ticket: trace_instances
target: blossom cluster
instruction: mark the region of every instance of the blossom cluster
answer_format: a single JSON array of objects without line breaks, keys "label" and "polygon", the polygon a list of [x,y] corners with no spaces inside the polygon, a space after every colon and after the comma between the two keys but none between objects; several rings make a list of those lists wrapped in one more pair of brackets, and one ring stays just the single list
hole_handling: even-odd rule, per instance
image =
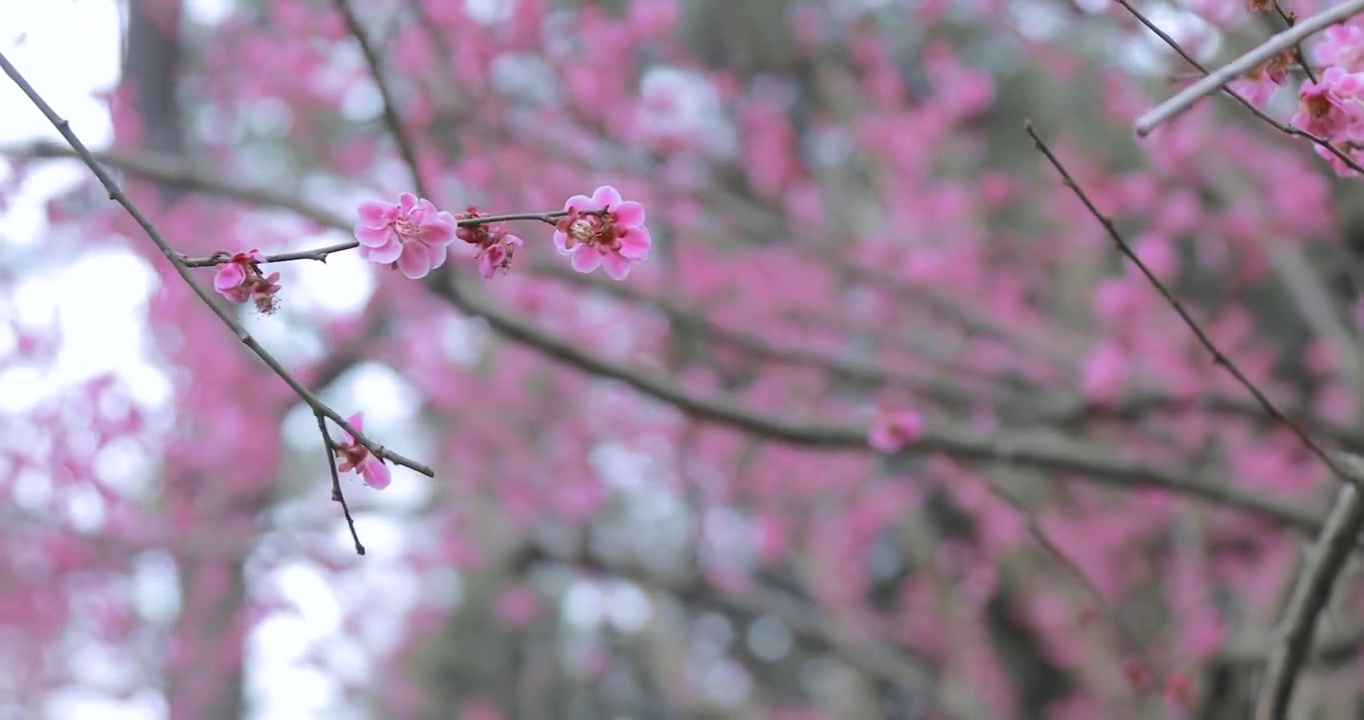
[{"label": "blossom cluster", "polygon": [[1291,119],[1292,126],[1334,144],[1335,150],[1319,145],[1314,148],[1339,175],[1358,175],[1341,156],[1349,157],[1356,165],[1364,158],[1364,21],[1357,18],[1325,29],[1311,52],[1311,60],[1320,73],[1315,74],[1307,67],[1307,60],[1292,50],[1283,51],[1231,83],[1228,87],[1255,105],[1265,105],[1279,86],[1286,84],[1290,68],[1301,61],[1308,76],[1299,86],[1297,110]]},{"label": "blossom cluster", "polygon": [[[510,272],[518,249],[525,245],[521,237],[510,233],[501,218],[482,214],[472,205],[457,216],[441,209],[429,200],[404,191],[395,203],[365,200],[357,208],[358,219],[353,228],[355,243],[339,249],[356,248],[364,259],[398,271],[410,279],[422,279],[445,264],[454,240],[460,240],[477,262],[480,275],[486,279]],[[625,280],[633,267],[646,261],[652,244],[642,203],[625,200],[615,187],[601,185],[590,196],[576,195],[569,198],[560,212],[515,215],[509,218],[537,220],[554,225],[553,244],[575,270],[587,274],[601,267],[613,280]],[[229,255],[225,252],[203,263],[219,265],[213,285],[224,298],[239,304],[252,300],[263,313],[273,312],[280,289],[279,273],[263,274],[259,265],[288,258],[271,259],[256,250]],[[345,442],[336,445],[334,451],[342,460],[339,470],[357,472],[368,486],[381,490],[391,482],[387,466],[348,433]],[[347,421],[359,430],[362,419],[356,414]],[[320,257],[339,248],[331,248],[305,257]]]}]

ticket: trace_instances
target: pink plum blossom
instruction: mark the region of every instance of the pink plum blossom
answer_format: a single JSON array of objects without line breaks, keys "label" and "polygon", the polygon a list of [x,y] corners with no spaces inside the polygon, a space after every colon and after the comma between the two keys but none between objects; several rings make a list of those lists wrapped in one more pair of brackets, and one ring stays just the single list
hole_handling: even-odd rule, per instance
[{"label": "pink plum blossom", "polygon": [[1278,87],[1284,84],[1288,78],[1288,69],[1294,62],[1294,52],[1289,50],[1280,53],[1249,71],[1229,84],[1229,88],[1242,96],[1253,105],[1264,106]]},{"label": "pink plum blossom", "polygon": [[[457,228],[456,237],[475,248],[481,277],[489,279],[499,272],[505,274],[510,271],[516,250],[524,244],[521,238],[508,232],[503,223],[493,226],[485,223],[476,225],[462,225]],[[460,222],[480,217],[477,207],[471,207],[457,217]]]},{"label": "pink plum blossom", "polygon": [[878,417],[869,435],[869,443],[872,448],[882,453],[895,453],[922,435],[923,421],[919,414],[911,411],[883,411]]},{"label": "pink plum blossom", "polygon": [[220,266],[214,278],[214,289],[232,302],[240,304],[250,300],[254,301],[259,311],[263,313],[272,313],[276,306],[275,295],[280,291],[279,272],[264,276],[259,269],[258,263],[265,262],[264,256],[255,249],[244,253],[235,253],[227,262]]},{"label": "pink plum blossom", "polygon": [[612,186],[599,186],[591,197],[576,195],[569,198],[563,209],[569,214],[559,221],[552,241],[562,254],[571,255],[571,266],[579,272],[588,273],[603,265],[609,277],[618,280],[626,279],[633,265],[646,261],[652,242],[648,229],[644,226],[645,212],[643,205],[637,202],[623,200],[619,192]]},{"label": "pink plum blossom", "polygon": [[1299,111],[1291,118],[1294,125],[1306,131],[1331,140],[1350,139],[1360,126],[1364,111],[1364,73],[1349,73],[1339,67],[1332,67],[1325,70],[1319,82],[1304,81],[1299,91]]},{"label": "pink plum blossom", "polygon": [[[344,472],[354,471],[361,476],[365,484],[375,489],[381,490],[387,487],[391,481],[390,470],[380,459],[371,454],[365,446],[359,443],[347,432],[343,431],[346,440],[336,445],[335,452],[343,459],[337,470]],[[358,431],[363,432],[362,412],[347,418],[347,422]]]},{"label": "pink plum blossom", "polygon": [[456,236],[456,224],[453,216],[448,212],[438,210],[429,200],[421,199],[410,193],[402,193],[397,204],[374,201],[362,202],[358,209],[360,220],[354,227],[355,236],[360,244],[361,256],[374,262],[394,266],[410,279],[420,279],[445,263],[448,245]]},{"label": "pink plum blossom", "polygon": [[1338,67],[1349,73],[1364,71],[1364,27],[1352,21],[1348,23],[1334,25],[1327,28],[1319,34],[1319,41],[1313,50],[1312,55],[1315,62],[1324,67]]}]

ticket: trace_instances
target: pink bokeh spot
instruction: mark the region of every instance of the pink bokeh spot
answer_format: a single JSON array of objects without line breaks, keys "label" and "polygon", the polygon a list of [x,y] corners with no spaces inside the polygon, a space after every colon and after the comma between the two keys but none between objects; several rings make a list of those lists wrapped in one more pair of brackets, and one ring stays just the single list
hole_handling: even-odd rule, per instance
[{"label": "pink bokeh spot", "polygon": [[869,434],[869,443],[872,448],[880,452],[889,454],[898,452],[921,436],[923,431],[923,422],[920,414],[910,411],[890,411],[881,413],[875,422]]}]

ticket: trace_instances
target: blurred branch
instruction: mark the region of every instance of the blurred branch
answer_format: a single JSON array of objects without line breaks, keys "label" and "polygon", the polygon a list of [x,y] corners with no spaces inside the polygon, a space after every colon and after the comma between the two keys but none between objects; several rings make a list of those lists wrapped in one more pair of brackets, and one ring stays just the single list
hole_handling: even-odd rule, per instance
[{"label": "blurred branch", "polygon": [[[1258,634],[1237,635],[1213,658],[1214,662],[1233,665],[1262,665],[1276,648],[1278,641],[1274,633],[1262,632]],[[1308,660],[1323,663],[1343,662],[1358,654],[1364,646],[1364,622],[1357,622],[1342,628],[1336,629],[1315,645]]]},{"label": "blurred branch", "polygon": [[371,43],[353,10],[347,0],[334,0],[334,5],[343,18],[348,31],[355,39],[370,70],[382,102],[382,110],[385,122],[398,147],[399,152],[409,170],[414,189],[419,197],[429,199],[430,197],[423,181],[414,143],[404,130],[399,116],[396,111],[397,105],[392,91],[380,68],[380,60],[377,52]]},{"label": "blurred branch", "polygon": [[[1313,546],[1292,594],[1279,631],[1280,635],[1267,660],[1263,686],[1257,702],[1255,720],[1278,720],[1287,716],[1295,683],[1313,643],[1317,618],[1329,600],[1334,583],[1349,556],[1364,525],[1364,504],[1355,486],[1347,485],[1340,489],[1337,500],[1317,541]],[[1364,477],[1364,460],[1350,456],[1347,461],[1359,477]]]},{"label": "blurred branch", "polygon": [[557,555],[535,545],[528,545],[513,562],[521,566],[543,560],[567,563],[583,568],[603,571],[641,585],[679,596],[697,596],[728,610],[771,616],[786,624],[793,633],[812,645],[836,654],[861,671],[902,688],[920,697],[935,697],[932,665],[925,659],[905,655],[902,650],[872,639],[855,638],[841,628],[816,606],[780,590],[769,588],[752,579],[742,588],[717,588],[695,573],[685,581],[664,579],[629,562],[608,559],[579,546],[566,555]]}]

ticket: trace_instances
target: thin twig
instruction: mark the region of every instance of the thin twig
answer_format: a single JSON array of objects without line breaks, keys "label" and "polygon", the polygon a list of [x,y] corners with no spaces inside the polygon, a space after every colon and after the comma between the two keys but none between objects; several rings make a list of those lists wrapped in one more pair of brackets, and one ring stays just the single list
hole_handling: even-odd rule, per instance
[{"label": "thin twig", "polygon": [[[529,212],[482,216],[457,220],[456,226],[463,228],[510,221],[536,221],[555,226],[555,220],[568,215],[568,211],[550,211],[534,213]],[[277,263],[302,260],[311,260],[325,262],[330,255],[359,247],[358,241],[352,240],[309,250],[297,251],[267,255],[258,264]],[[210,256],[197,258],[180,256],[181,261],[188,267],[209,267],[223,264],[231,260],[231,255],[223,250]]]},{"label": "thin twig", "polygon": [[1183,305],[1154,273],[1147,266],[1118,231],[1110,219],[1103,215],[1088,196],[1078,185],[1060,161],[1037,133],[1030,121],[1025,123],[1025,129],[1034,144],[1061,176],[1064,185],[1070,189],[1085,206],[1093,217],[1100,222],[1121,253],[1133,263],[1178,315],[1213,359],[1215,364],[1224,367],[1257,401],[1269,416],[1292,431],[1307,450],[1320,459],[1338,479],[1348,483],[1364,483],[1356,476],[1347,472],[1300,426],[1279,409],[1215,344]]},{"label": "thin twig", "polygon": [[434,472],[424,465],[387,450],[356,431],[341,416],[320,400],[297,380],[229,313],[216,303],[211,295],[195,281],[189,270],[151,222],[127,196],[85,145],[70,128],[69,122],[60,117],[4,55],[0,52],[0,67],[53,125],[97,178],[107,191],[109,198],[123,207],[167,259],[181,278],[191,289],[234,334],[247,347],[254,353],[312,409],[337,423],[374,454],[427,476],[434,477]]},{"label": "thin twig", "polygon": [[355,524],[343,492],[336,463],[336,446],[326,429],[324,416],[318,413],[314,413],[318,423],[318,427],[322,437],[327,455],[328,466],[331,474],[332,488],[332,499],[340,504],[351,534],[357,554],[362,556],[366,554],[366,550],[359,539]]},{"label": "thin twig", "polygon": [[[1349,556],[1364,525],[1364,505],[1355,486],[1347,485],[1340,489],[1323,531],[1309,553],[1300,578],[1295,586],[1281,625],[1280,637],[1267,661],[1263,684],[1257,703],[1255,720],[1280,720],[1286,716],[1296,680],[1311,649],[1318,616],[1329,600],[1334,583]],[[1357,476],[1364,476],[1364,460],[1346,455],[1342,460],[1351,465]]]},{"label": "thin twig", "polygon": [[[1303,51],[1301,41],[1294,45],[1294,52],[1299,65],[1302,69],[1309,80],[1314,84],[1317,82],[1317,78],[1309,63]],[[1284,21],[1286,27],[1291,28],[1296,24],[1297,18],[1296,13],[1286,12],[1278,0],[1274,0],[1273,4],[1273,8],[1278,17]]]},{"label": "thin twig", "polygon": [[1190,86],[1137,119],[1134,125],[1137,134],[1144,137],[1158,126],[1180,114],[1200,99],[1281,52],[1294,47],[1303,40],[1333,24],[1343,21],[1364,10],[1364,0],[1348,0],[1347,2],[1315,15],[1275,35],[1257,47]]}]

